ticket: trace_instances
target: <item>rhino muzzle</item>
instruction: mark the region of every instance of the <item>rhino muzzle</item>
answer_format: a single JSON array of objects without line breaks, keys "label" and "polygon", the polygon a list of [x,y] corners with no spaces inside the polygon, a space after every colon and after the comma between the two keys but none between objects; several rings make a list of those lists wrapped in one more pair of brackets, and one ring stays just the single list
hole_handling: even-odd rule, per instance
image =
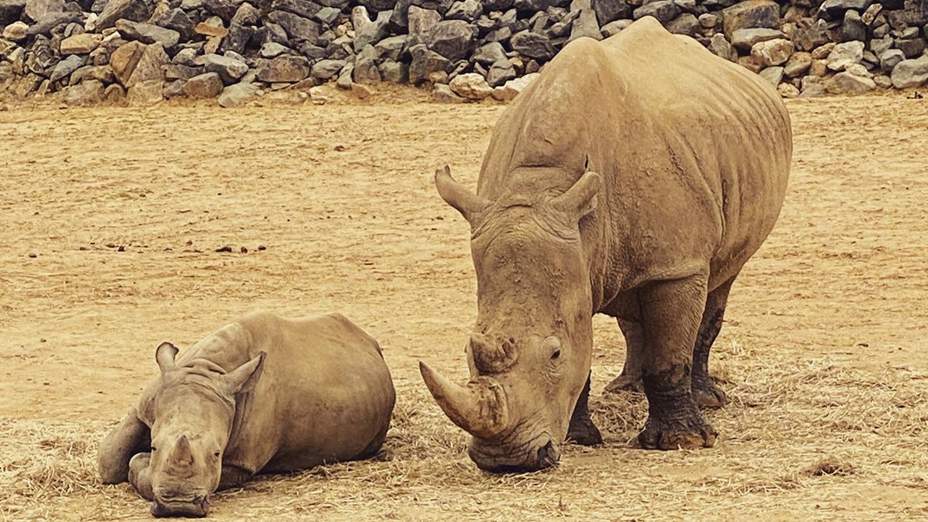
[{"label": "rhino muzzle", "polygon": [[151,505],[151,514],[156,517],[205,517],[209,509],[209,501],[207,496],[198,496],[190,499],[166,499],[156,498]]},{"label": "rhino muzzle", "polygon": [[559,447],[546,437],[532,442],[520,448],[498,445],[490,445],[478,439],[473,441],[468,451],[469,458],[482,470],[497,473],[536,471],[552,468],[558,464],[560,456]]}]

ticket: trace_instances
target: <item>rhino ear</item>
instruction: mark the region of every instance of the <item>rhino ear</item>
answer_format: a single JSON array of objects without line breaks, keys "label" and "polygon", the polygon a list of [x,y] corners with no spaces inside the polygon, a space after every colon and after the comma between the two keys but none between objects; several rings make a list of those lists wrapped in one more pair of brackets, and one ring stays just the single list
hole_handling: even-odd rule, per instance
[{"label": "rhino ear", "polygon": [[436,187],[441,197],[451,206],[460,212],[465,219],[472,223],[473,217],[482,211],[489,205],[488,201],[473,193],[452,178],[450,167],[446,165],[443,169],[436,170],[435,177],[435,181]]},{"label": "rhino ear", "polygon": [[266,356],[266,352],[261,352],[257,357],[244,364],[222,377],[224,390],[231,395],[249,392],[254,388],[263,372],[264,363]]},{"label": "rhino ear", "polygon": [[557,209],[568,214],[573,218],[578,221],[596,208],[597,204],[597,196],[601,189],[602,183],[602,176],[596,172],[586,171],[574,185],[563,194],[553,199],[551,203]]},{"label": "rhino ear", "polygon": [[176,369],[176,364],[175,359],[179,350],[170,342],[163,342],[156,350],[156,361],[162,373],[163,374],[175,369]]}]

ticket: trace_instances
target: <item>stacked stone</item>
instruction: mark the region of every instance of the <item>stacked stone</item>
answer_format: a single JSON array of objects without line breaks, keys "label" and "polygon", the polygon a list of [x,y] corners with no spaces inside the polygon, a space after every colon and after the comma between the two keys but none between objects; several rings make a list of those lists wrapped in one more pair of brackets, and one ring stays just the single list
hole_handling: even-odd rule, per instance
[{"label": "stacked stone", "polygon": [[335,82],[338,87],[368,93],[366,85],[381,82],[433,85],[435,98],[446,101],[513,98],[562,47],[580,36],[601,39],[620,32],[636,19],[653,15],[672,32],[692,36],[714,53],[758,73],[785,97],[864,92],[880,88],[921,87],[928,79],[925,32],[928,21],[928,0],[795,0],[779,3],[768,0],[531,0],[195,0],[0,0],[0,90],[22,97],[61,91],[68,104],[131,103],[149,104],[173,97],[217,98],[222,106],[236,106],[267,90]]}]

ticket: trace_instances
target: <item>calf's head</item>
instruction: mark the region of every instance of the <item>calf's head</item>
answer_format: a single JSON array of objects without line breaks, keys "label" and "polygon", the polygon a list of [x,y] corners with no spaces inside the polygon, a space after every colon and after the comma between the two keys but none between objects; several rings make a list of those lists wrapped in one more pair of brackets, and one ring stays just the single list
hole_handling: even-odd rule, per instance
[{"label": "calf's head", "polygon": [[431,393],[449,419],[473,436],[468,455],[480,468],[491,471],[538,470],[557,464],[561,445],[566,436],[570,417],[589,372],[592,347],[592,300],[588,265],[580,242],[580,220],[594,209],[601,180],[599,175],[588,171],[564,193],[540,194],[530,199],[514,195],[492,202],[475,195],[454,181],[447,167],[436,174],[436,183],[441,196],[470,222],[472,230],[472,254],[478,282],[478,321],[465,347],[471,379],[464,387],[452,382],[422,362],[419,369]]},{"label": "calf's head", "polygon": [[219,487],[223,455],[231,433],[235,411],[236,395],[253,389],[263,370],[264,353],[227,374],[220,366],[204,360],[197,360],[179,367],[174,360],[178,351],[171,343],[163,343],[156,352],[156,359],[162,373],[161,384],[152,403],[154,421],[151,428],[150,478],[154,497],[151,509],[154,516],[206,516],[209,505],[209,496]]}]

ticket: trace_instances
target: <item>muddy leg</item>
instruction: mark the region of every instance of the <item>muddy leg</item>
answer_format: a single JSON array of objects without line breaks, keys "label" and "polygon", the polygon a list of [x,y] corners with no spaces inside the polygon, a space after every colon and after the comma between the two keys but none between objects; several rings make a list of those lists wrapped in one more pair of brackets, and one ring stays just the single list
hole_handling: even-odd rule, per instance
[{"label": "muddy leg", "polygon": [[643,340],[641,323],[617,319],[620,328],[625,338],[627,347],[625,363],[622,373],[605,387],[605,393],[617,393],[624,391],[644,392],[641,376]]},{"label": "muddy leg", "polygon": [[150,453],[139,453],[132,457],[129,463],[128,481],[134,487],[141,497],[147,500],[154,500],[150,476]]},{"label": "muddy leg", "polygon": [[708,369],[708,361],[711,347],[718,335],[722,326],[724,314],[730,290],[735,278],[732,278],[710,293],[708,297],[694,349],[692,381],[692,392],[694,400],[700,408],[720,408],[726,404],[726,394],[713,383],[709,376]]},{"label": "muddy leg", "polygon": [[147,450],[150,444],[150,432],[148,427],[138,419],[136,411],[134,407],[112,432],[107,435],[102,442],[98,454],[98,468],[103,484],[115,484],[124,482],[128,480],[130,458],[137,453]]},{"label": "muddy leg", "polygon": [[644,345],[642,372],[644,386],[649,405],[649,416],[644,429],[639,435],[639,441],[643,448],[666,449],[712,447],[718,433],[703,417],[693,400],[691,386],[692,353],[706,299],[706,276],[694,276],[678,280],[657,283],[641,291],[639,297],[643,317]]},{"label": "muddy leg", "polygon": [[603,440],[599,429],[595,426],[590,417],[588,409],[588,403],[591,381],[591,372],[576,404],[570,422],[567,438],[577,444],[587,446],[601,444]]}]

